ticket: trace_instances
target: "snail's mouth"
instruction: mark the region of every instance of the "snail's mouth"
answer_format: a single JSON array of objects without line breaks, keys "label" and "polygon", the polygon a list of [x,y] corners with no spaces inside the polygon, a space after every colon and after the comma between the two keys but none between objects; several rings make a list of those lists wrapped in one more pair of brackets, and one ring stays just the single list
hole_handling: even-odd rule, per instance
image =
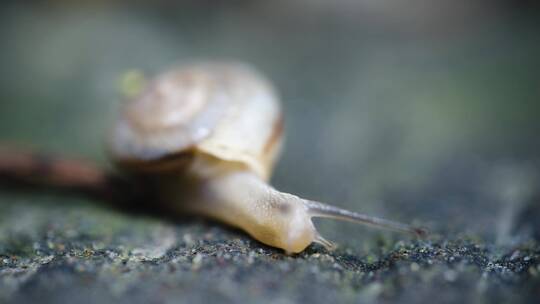
[{"label": "snail's mouth", "polygon": [[318,234],[310,218],[304,214],[294,214],[291,221],[288,224],[288,228],[286,232],[286,246],[285,250],[288,252],[298,253],[301,252],[313,242],[315,241]]}]

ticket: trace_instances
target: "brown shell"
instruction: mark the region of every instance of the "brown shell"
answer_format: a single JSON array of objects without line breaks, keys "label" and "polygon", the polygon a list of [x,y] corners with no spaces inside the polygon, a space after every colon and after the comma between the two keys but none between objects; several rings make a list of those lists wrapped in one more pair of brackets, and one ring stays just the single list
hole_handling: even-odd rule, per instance
[{"label": "brown shell", "polygon": [[269,178],[281,141],[283,124],[280,112],[280,104],[269,82],[257,72],[243,64],[223,63],[201,63],[182,66],[163,73],[150,82],[140,95],[125,104],[113,130],[110,146],[113,158],[117,163],[138,170],[161,170],[178,168],[185,164],[189,164],[194,155],[204,153],[225,161],[242,163],[264,178]]}]

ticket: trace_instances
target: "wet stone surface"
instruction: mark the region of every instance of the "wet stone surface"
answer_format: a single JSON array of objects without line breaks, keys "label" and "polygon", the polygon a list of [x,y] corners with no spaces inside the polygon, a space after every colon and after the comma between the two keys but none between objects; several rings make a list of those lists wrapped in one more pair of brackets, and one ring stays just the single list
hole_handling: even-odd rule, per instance
[{"label": "wet stone surface", "polygon": [[540,245],[532,240],[516,240],[512,246],[496,246],[477,237],[462,235],[447,236],[437,233],[425,240],[414,240],[382,233],[366,239],[364,249],[353,248],[344,243],[333,253],[315,245],[298,255],[290,256],[252,240],[241,232],[201,220],[173,223],[159,219],[121,213],[86,202],[49,195],[26,196],[3,194],[0,230],[0,301],[23,303],[52,303],[60,301],[134,303],[159,303],[176,302],[187,303],[210,302],[230,303],[243,301],[268,303],[385,302],[424,302],[436,299],[438,303],[473,302],[534,302],[540,289]]}]

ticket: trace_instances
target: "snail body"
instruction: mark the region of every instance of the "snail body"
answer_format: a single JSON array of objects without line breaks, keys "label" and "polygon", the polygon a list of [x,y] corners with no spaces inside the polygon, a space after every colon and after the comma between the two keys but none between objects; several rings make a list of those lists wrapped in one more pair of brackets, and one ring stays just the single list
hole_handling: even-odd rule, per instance
[{"label": "snail body", "polygon": [[180,212],[207,216],[240,228],[262,243],[282,249],[290,253],[299,253],[315,241],[326,247],[332,247],[332,243],[321,237],[311,221],[312,217],[328,217],[376,225],[407,232],[418,233],[416,229],[409,226],[352,212],[278,191],[267,184],[281,149],[283,134],[283,122],[280,103],[272,86],[260,73],[245,65],[234,63],[199,63],[182,66],[159,75],[147,84],[140,94],[125,104],[113,129],[110,144],[110,149],[113,161],[126,171],[156,177],[161,198]]}]

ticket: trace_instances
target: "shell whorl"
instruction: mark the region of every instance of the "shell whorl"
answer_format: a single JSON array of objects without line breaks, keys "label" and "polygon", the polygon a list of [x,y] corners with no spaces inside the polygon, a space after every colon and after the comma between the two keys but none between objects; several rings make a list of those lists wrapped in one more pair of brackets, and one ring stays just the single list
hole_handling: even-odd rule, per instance
[{"label": "shell whorl", "polygon": [[179,67],[160,74],[146,86],[139,96],[125,103],[112,133],[110,148],[115,161],[122,164],[135,164],[140,167],[158,163],[160,168],[166,159],[168,166],[188,154],[205,153],[222,160],[244,164],[266,180],[269,176],[281,142],[282,123],[279,102],[269,82],[253,69],[241,64],[219,63],[198,63]]}]

